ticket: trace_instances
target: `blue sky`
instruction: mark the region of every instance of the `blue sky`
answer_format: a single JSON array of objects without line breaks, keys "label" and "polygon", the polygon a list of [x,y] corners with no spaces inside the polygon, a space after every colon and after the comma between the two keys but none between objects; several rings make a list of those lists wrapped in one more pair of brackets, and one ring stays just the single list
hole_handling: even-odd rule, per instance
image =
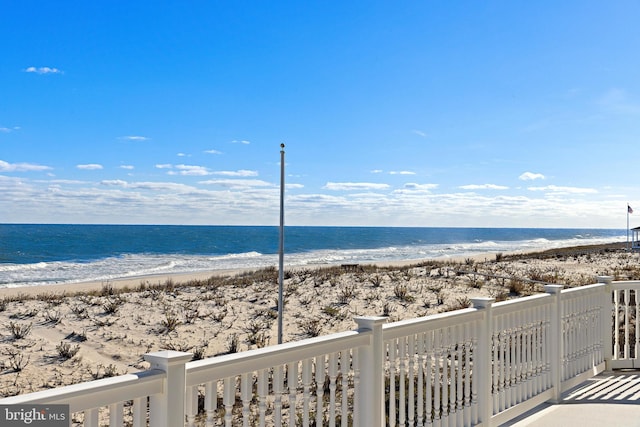
[{"label": "blue sky", "polygon": [[482,227],[625,227],[627,202],[640,214],[640,185],[634,170],[640,155],[640,26],[638,1],[390,1],[228,2],[224,1],[150,2],[47,2],[25,1],[5,3],[0,19],[0,38],[5,41],[0,56],[0,222],[81,223],[232,224],[277,225],[279,220],[280,143],[286,144],[286,224],[291,225],[449,226]]}]

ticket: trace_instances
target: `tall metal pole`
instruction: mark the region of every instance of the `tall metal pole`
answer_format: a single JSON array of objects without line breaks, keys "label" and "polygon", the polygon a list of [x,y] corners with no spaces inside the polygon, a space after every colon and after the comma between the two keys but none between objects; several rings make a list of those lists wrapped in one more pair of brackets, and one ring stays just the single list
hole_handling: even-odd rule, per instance
[{"label": "tall metal pole", "polygon": [[284,301],[283,297],[284,267],[284,196],[285,176],[284,172],[285,168],[285,154],[284,149],[285,145],[281,143],[280,160],[281,169],[280,182],[280,220],[279,243],[279,288],[278,311],[278,344],[282,344],[283,330],[283,321]]}]

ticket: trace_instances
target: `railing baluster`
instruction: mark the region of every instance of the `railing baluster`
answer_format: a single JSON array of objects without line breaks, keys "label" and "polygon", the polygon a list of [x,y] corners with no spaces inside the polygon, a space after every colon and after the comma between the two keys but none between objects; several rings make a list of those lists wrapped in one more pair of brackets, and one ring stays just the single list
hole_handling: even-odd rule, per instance
[{"label": "railing baluster", "polygon": [[141,427],[146,426],[147,404],[147,397],[141,397],[139,398],[133,399],[133,427]]},{"label": "railing baluster", "polygon": [[398,340],[399,344],[399,411],[399,425],[405,425],[406,421],[406,406],[407,404],[405,394],[405,390],[406,348],[406,337],[402,337]]},{"label": "railing baluster", "polygon": [[99,427],[99,409],[97,408],[93,408],[84,411],[84,427]]},{"label": "railing baluster", "polygon": [[122,426],[124,422],[123,419],[123,402],[119,402],[114,404],[109,405],[109,427],[118,427]]},{"label": "railing baluster", "polygon": [[282,405],[283,383],[284,379],[283,366],[279,365],[274,368],[272,382],[273,380],[274,406],[274,420],[275,426],[282,426]]},{"label": "railing baluster", "polygon": [[316,356],[315,367],[316,397],[316,426],[320,426],[324,425],[323,419],[324,407],[323,403],[324,395],[325,371],[325,356]]},{"label": "railing baluster", "polygon": [[235,379],[230,377],[224,379],[223,402],[224,407],[225,411],[225,415],[224,419],[226,427],[232,427],[233,417],[233,408],[235,401],[235,396],[236,392],[235,387]]},{"label": "railing baluster", "polygon": [[517,397],[517,387],[516,383],[517,361],[516,357],[517,337],[517,320],[516,313],[511,313],[507,316],[508,324],[507,326],[509,331],[508,338],[508,358],[506,378],[507,389],[506,402],[507,407],[510,407],[518,402]]},{"label": "railing baluster", "polygon": [[440,397],[441,383],[440,371],[441,361],[441,344],[442,330],[440,329],[434,331],[434,359],[435,357],[434,366],[434,380],[433,384],[434,394],[434,422],[436,427],[440,427],[441,413],[441,401]]},{"label": "railing baluster", "polygon": [[525,337],[526,341],[525,344],[526,372],[525,395],[525,399],[529,399],[532,395],[532,368],[533,364],[532,360],[533,338],[532,327],[529,316],[530,310],[525,309],[521,315],[521,320],[525,327]]},{"label": "railing baluster", "polygon": [[448,361],[448,347],[450,343],[449,329],[445,327],[442,331],[442,342],[440,351],[442,356],[442,370],[441,393],[441,399],[442,413],[441,417],[444,426],[448,421],[448,399],[449,395],[448,390],[448,372],[449,368]]},{"label": "railing baluster", "polygon": [[241,387],[242,413],[243,427],[249,427],[250,419],[250,403],[252,398],[253,390],[252,391],[253,375],[250,373],[244,373],[241,377]]},{"label": "railing baluster", "polygon": [[188,427],[195,427],[195,418],[197,414],[198,408],[198,391],[196,386],[192,387],[187,387],[185,394],[186,401],[185,404],[185,410],[187,422]]},{"label": "railing baluster", "polygon": [[206,418],[205,427],[213,427],[215,422],[215,413],[217,409],[217,381],[210,381],[205,384],[205,406]]},{"label": "railing baluster", "polygon": [[267,400],[268,390],[268,385],[269,370],[263,369],[258,372],[258,387],[257,391],[258,395],[258,402],[259,424],[260,427],[265,427],[266,423]]},{"label": "railing baluster", "polygon": [[449,346],[450,379],[449,394],[449,427],[455,427],[457,416],[456,405],[457,387],[456,372],[457,374],[456,365],[456,350],[457,338],[455,325],[448,328],[450,337]]},{"label": "railing baluster", "polygon": [[426,370],[425,368],[426,382],[425,386],[426,390],[426,412],[425,410],[426,425],[431,427],[433,420],[433,410],[434,406],[433,401],[433,395],[432,391],[434,382],[432,381],[433,369],[433,331],[429,331],[425,334]]},{"label": "railing baluster", "polygon": [[624,295],[624,319],[625,323],[624,326],[624,358],[629,359],[630,350],[629,345],[630,338],[629,337],[629,328],[630,306],[630,290],[625,288]]},{"label": "railing baluster", "polygon": [[442,390],[440,393],[442,396],[442,425],[445,426],[449,423],[449,347],[451,344],[451,332],[448,327],[447,328],[442,329]]},{"label": "railing baluster", "polygon": [[408,338],[408,347],[407,351],[408,359],[408,372],[407,376],[408,392],[408,399],[407,403],[408,409],[408,422],[410,426],[414,426],[415,414],[415,374],[414,370],[415,366],[415,335],[411,334]]},{"label": "railing baluster", "polygon": [[329,412],[329,423],[330,427],[335,427],[336,413],[336,396],[337,364],[337,357],[335,353],[331,353],[329,356],[329,362],[328,371],[330,383],[329,384],[330,395]]},{"label": "railing baluster", "polygon": [[340,356],[341,387],[341,406],[340,410],[341,416],[341,427],[347,427],[349,419],[348,390],[348,386],[350,366],[350,354],[348,350],[342,350]]},{"label": "railing baluster", "polygon": [[298,372],[298,362],[292,362],[287,365],[287,383],[289,394],[288,400],[289,406],[289,427],[295,427],[296,423],[296,406],[297,394]]},{"label": "railing baluster", "polygon": [[388,411],[389,425],[394,426],[396,425],[396,388],[395,383],[396,365],[397,351],[396,342],[397,341],[393,340],[388,343],[389,365],[389,406]]},{"label": "railing baluster", "polygon": [[471,333],[472,324],[468,322],[464,326],[464,348],[465,352],[464,369],[465,374],[464,377],[464,415],[463,422],[465,426],[471,425],[472,410],[471,409],[471,389],[470,385],[472,380],[471,357],[472,348]]},{"label": "railing baluster", "polygon": [[464,418],[463,413],[464,409],[463,404],[463,385],[464,367],[463,358],[464,336],[464,324],[456,326],[456,337],[457,335],[456,344],[456,376],[457,380],[456,411],[456,427],[462,427]]},{"label": "railing baluster", "polygon": [[360,356],[358,347],[352,350],[352,362],[354,374],[353,384],[354,390],[353,419],[353,425],[356,426],[360,425],[361,420],[360,416],[360,412],[363,410],[357,402],[357,397],[361,395],[362,391],[361,381],[360,376],[361,375],[360,368]]},{"label": "railing baluster", "polygon": [[310,420],[309,416],[310,410],[310,387],[312,376],[312,366],[311,359],[305,359],[302,364],[302,373],[303,395],[303,426],[308,427]]}]

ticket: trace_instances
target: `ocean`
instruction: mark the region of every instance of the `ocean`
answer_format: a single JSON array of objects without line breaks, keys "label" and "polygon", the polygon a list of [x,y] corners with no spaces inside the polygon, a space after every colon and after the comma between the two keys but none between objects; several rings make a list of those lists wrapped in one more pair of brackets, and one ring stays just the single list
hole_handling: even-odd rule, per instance
[{"label": "ocean", "polygon": [[[56,225],[0,224],[0,287],[32,286],[109,280],[159,274],[185,273],[215,270],[260,268],[278,265],[279,228],[264,226],[179,226],[157,225]],[[495,253],[626,241],[626,230],[612,229],[475,228],[333,227],[286,226],[285,231],[285,267],[353,263],[382,263],[401,260],[441,259],[485,253]]]}]

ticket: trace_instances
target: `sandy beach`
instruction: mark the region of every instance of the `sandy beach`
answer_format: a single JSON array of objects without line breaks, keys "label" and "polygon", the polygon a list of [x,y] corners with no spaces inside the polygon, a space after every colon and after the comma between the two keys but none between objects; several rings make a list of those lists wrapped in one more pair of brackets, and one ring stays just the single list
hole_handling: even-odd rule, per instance
[{"label": "sandy beach", "polygon": [[[255,271],[239,270],[165,276],[149,276],[114,281],[40,287],[9,288],[0,290],[0,317],[3,327],[0,331],[0,395],[4,397],[141,370],[148,367],[141,357],[144,353],[167,349],[193,352],[196,359],[274,344],[277,339],[277,294],[278,272],[274,267]],[[639,255],[626,252],[622,243],[557,249],[536,253],[508,254],[487,254],[473,258],[438,260],[414,260],[386,265],[328,266],[285,269],[284,342],[356,328],[352,318],[358,315],[386,315],[392,321],[438,313],[468,306],[471,297],[487,296],[502,300],[540,292],[544,283],[560,284],[571,287],[595,283],[597,275],[610,275],[618,279],[640,279]]]}]

